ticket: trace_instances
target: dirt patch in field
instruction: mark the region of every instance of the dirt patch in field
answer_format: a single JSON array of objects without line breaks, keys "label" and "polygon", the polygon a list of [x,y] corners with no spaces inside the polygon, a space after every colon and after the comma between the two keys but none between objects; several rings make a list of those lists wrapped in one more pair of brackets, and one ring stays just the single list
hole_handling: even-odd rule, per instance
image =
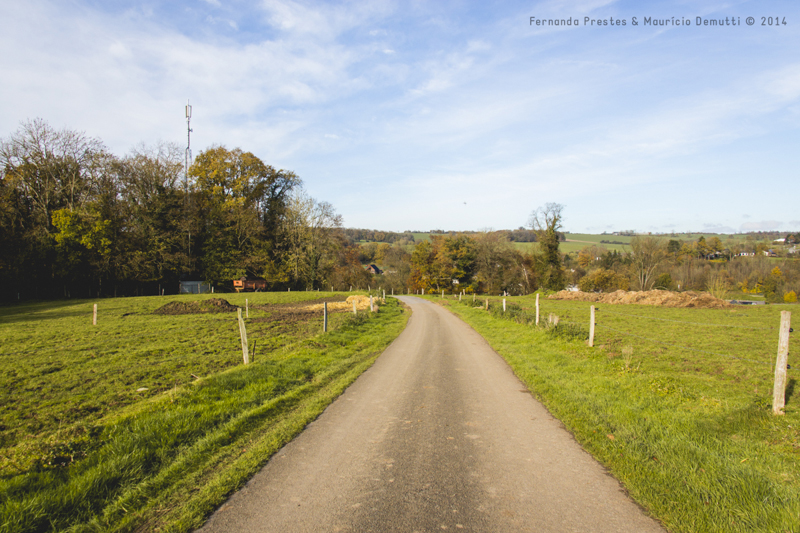
[{"label": "dirt patch in field", "polygon": [[[354,301],[356,304],[356,309],[360,311],[367,310],[369,309],[370,297],[362,295],[351,295],[343,302],[328,302],[328,312],[337,311],[352,311]],[[306,306],[305,309],[312,312],[318,312],[323,310],[323,303],[314,302]],[[381,301],[380,298],[373,298],[373,305],[376,310]]]},{"label": "dirt patch in field", "polygon": [[174,301],[163,306],[154,311],[154,314],[169,315],[176,315],[212,313],[235,312],[238,308],[222,298],[212,298],[203,300],[186,302]]},{"label": "dirt patch in field", "polygon": [[[335,297],[278,305],[254,306],[251,307],[275,313],[276,312],[282,315],[301,314],[313,314],[322,313],[323,305],[327,302],[328,312],[352,312],[354,300],[356,303],[356,309],[359,311],[369,310],[369,296],[359,295],[351,295],[345,299],[342,297]],[[376,311],[381,301],[379,298],[373,298],[373,304]]]},{"label": "dirt patch in field", "polygon": [[549,296],[548,299],[563,300],[575,300],[588,301],[609,304],[633,304],[680,308],[699,308],[714,309],[729,308],[730,304],[707,293],[699,293],[691,291],[683,292],[674,292],[661,290],[641,291],[624,291],[620,290],[609,294],[597,293],[588,293],[577,291],[569,291],[565,290]]}]

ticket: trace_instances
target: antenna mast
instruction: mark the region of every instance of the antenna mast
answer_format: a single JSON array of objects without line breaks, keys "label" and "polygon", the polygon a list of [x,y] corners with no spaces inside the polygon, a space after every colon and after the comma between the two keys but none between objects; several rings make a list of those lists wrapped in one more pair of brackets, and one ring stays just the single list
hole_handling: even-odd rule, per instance
[{"label": "antenna mast", "polygon": [[[187,104],[185,108],[185,112],[187,125],[187,144],[185,156],[185,162],[184,187],[185,191],[184,198],[184,215],[188,218],[188,207],[190,203],[189,192],[188,170],[191,163],[192,157],[190,143],[192,130],[190,126],[192,107],[187,99]],[[187,224],[187,245],[186,249],[188,258],[191,256],[191,224]]]},{"label": "antenna mast", "polygon": [[187,104],[185,108],[186,119],[187,125],[187,146],[185,156],[185,184],[184,182],[185,191],[188,192],[188,170],[192,160],[192,157],[190,145],[190,135],[193,130],[191,129],[190,124],[191,117],[192,113],[192,108],[187,99]]}]

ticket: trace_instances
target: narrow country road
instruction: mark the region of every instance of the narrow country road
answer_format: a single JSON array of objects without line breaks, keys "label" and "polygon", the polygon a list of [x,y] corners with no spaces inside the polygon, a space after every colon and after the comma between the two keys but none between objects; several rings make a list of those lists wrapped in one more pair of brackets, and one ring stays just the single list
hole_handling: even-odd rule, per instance
[{"label": "narrow country road", "polygon": [[507,365],[474,330],[443,308],[416,297],[399,297],[414,311],[405,331],[352,386],[300,435],[286,446],[239,492],[223,505],[200,531],[207,532],[430,532],[447,530],[482,532],[664,532],[658,523],[646,516],[625,494],[620,485],[576,443],[568,432],[530,394]]}]

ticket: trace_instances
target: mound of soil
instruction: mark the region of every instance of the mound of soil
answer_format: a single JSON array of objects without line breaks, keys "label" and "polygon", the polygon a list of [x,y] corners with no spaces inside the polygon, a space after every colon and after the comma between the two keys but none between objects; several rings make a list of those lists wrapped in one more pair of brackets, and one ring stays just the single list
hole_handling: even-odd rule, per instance
[{"label": "mound of soil", "polygon": [[[368,310],[370,300],[369,296],[359,295],[352,295],[347,297],[345,301],[328,302],[328,312],[343,311],[352,311],[353,306],[353,302],[355,302],[357,310]],[[320,312],[323,308],[323,304],[315,301],[306,303],[303,307],[304,310],[314,312]],[[376,309],[381,301],[378,297],[373,298],[373,305]]]},{"label": "mound of soil", "polygon": [[165,305],[154,311],[154,314],[169,315],[200,314],[201,313],[212,313],[235,312],[238,308],[225,300],[218,298],[211,298],[203,300],[183,302],[177,301],[173,301]]},{"label": "mound of soil", "polygon": [[699,293],[691,291],[683,292],[674,292],[662,290],[640,291],[624,291],[620,290],[609,294],[580,292],[563,290],[548,297],[548,299],[589,301],[608,304],[634,304],[681,308],[695,308],[718,309],[730,307],[730,304],[707,293]]}]

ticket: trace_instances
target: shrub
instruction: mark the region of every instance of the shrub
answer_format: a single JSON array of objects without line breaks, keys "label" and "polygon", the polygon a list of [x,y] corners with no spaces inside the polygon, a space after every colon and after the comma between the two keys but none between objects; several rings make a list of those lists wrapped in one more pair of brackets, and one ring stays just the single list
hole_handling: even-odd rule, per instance
[{"label": "shrub", "polygon": [[797,301],[797,296],[795,292],[794,291],[790,291],[786,293],[785,293],[783,297],[784,302],[787,303],[796,303]]}]

